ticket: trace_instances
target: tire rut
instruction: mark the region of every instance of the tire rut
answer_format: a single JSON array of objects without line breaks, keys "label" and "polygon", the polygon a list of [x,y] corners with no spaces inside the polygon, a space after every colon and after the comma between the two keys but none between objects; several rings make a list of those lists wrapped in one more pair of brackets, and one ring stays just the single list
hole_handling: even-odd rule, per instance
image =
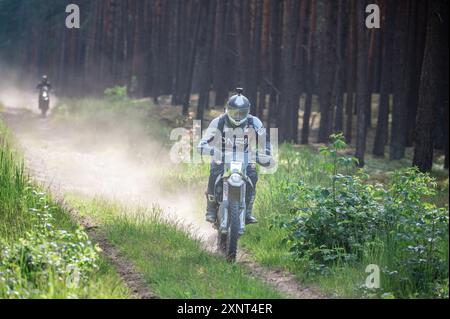
[{"label": "tire rut", "polygon": [[298,282],[294,275],[284,270],[271,270],[261,265],[254,260],[251,254],[241,249],[241,252],[239,256],[238,263],[242,264],[248,267],[253,275],[259,278],[268,284],[275,287],[279,291],[284,293],[289,297],[295,299],[323,299],[327,298],[324,294],[320,293],[316,288],[302,285]]},{"label": "tire rut", "polygon": [[[315,287],[299,283],[295,276],[288,271],[279,269],[270,269],[263,266],[255,260],[253,255],[248,251],[241,247],[239,247],[236,262],[246,268],[252,276],[260,280],[273,287],[287,297],[293,299],[326,299],[330,297],[322,293]],[[225,257],[217,250],[217,237],[214,233],[207,238],[199,238],[203,244],[203,248],[212,254],[222,257]]]},{"label": "tire rut", "polygon": [[120,250],[108,241],[105,231],[88,217],[81,216],[78,211],[65,202],[61,196],[53,191],[52,194],[56,202],[80,225],[84,228],[92,242],[97,244],[101,249],[102,254],[113,266],[125,285],[129,290],[134,298],[139,299],[159,299],[159,297],[149,289],[148,285],[140,272],[138,272],[132,262],[127,259],[120,251]]}]

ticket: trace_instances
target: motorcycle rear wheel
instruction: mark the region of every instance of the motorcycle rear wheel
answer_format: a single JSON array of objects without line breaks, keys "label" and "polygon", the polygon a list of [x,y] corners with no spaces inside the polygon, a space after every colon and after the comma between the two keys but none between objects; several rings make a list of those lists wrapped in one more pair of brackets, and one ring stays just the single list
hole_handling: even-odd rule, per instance
[{"label": "motorcycle rear wheel", "polygon": [[218,249],[219,253],[225,255],[226,253],[226,252],[227,234],[223,234],[219,228],[218,233]]}]

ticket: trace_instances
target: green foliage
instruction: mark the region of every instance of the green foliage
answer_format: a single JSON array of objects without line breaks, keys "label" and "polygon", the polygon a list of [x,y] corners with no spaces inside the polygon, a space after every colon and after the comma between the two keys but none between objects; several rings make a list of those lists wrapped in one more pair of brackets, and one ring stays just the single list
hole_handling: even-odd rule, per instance
[{"label": "green foliage", "polygon": [[93,271],[98,269],[97,261],[98,257],[97,248],[92,245],[85,232],[79,229],[72,233],[64,230],[57,230],[54,225],[54,219],[51,212],[54,208],[50,206],[47,198],[44,193],[33,192],[33,196],[38,197],[39,206],[29,210],[33,222],[32,229],[16,242],[9,244],[4,242],[1,246],[0,257],[0,296],[8,298],[27,298],[37,296],[52,296],[55,286],[65,286],[69,290],[74,287],[76,291],[81,286],[86,286],[90,275]]},{"label": "green foliage", "polygon": [[117,101],[122,101],[127,99],[128,97],[127,86],[113,86],[115,87],[105,89],[104,94],[105,97],[110,100]]},{"label": "green foliage", "polygon": [[430,203],[426,199],[435,195],[436,183],[434,179],[427,174],[420,173],[415,167],[407,170],[396,172],[388,189],[383,197],[384,203],[384,211],[383,220],[385,224],[383,230],[386,237],[395,244],[399,253],[394,257],[392,270],[392,274],[395,279],[422,291],[432,290],[432,285],[438,280],[448,278],[448,238],[449,212],[448,207],[437,208],[435,204]]},{"label": "green foliage", "polygon": [[129,95],[132,97],[136,95],[139,85],[138,77],[135,75],[134,74],[131,78],[129,91]]},{"label": "green foliage", "polygon": [[434,290],[434,297],[442,299],[449,299],[449,279],[448,277],[441,282],[436,283]]},{"label": "green foliage", "polygon": [[[346,148],[342,135],[333,135],[330,147],[321,147],[321,154],[331,159],[331,162],[326,161],[323,166],[325,170],[332,174],[330,186],[309,186],[300,181],[290,185],[287,195],[290,203],[290,218],[281,221],[282,227],[287,228],[289,234],[285,239],[291,246],[291,251],[297,259],[308,258],[311,270],[325,271],[328,263],[341,259],[349,262],[358,260],[361,256],[364,242],[372,240],[376,234],[378,227],[376,218],[381,208],[378,204],[376,198],[379,193],[379,186],[373,186],[364,183],[364,176],[357,176],[347,175],[352,170],[356,162],[355,158],[339,156],[339,151]],[[339,172],[342,167],[348,173],[344,175]]]},{"label": "green foliage", "polygon": [[6,238],[12,240],[16,239],[32,226],[29,220],[17,212],[25,209],[26,205],[24,196],[27,192],[27,182],[24,170],[23,165],[15,163],[14,158],[15,155],[11,149],[9,144],[10,136],[8,131],[4,128],[0,121],[0,221],[0,238]]},{"label": "green foliage", "polygon": [[292,182],[284,186],[286,200],[289,204],[288,214],[282,214],[275,222],[288,232],[284,239],[284,243],[289,246],[294,259],[306,266],[308,272],[327,274],[335,264],[351,264],[356,265],[366,259],[367,251],[373,251],[372,257],[383,262],[382,269],[386,284],[383,293],[403,296],[406,293],[430,295],[438,282],[448,278],[448,207],[439,208],[426,200],[435,196],[436,183],[433,178],[412,168],[395,172],[389,184],[384,187],[380,184],[368,184],[367,175],[360,171],[354,172],[355,159],[343,156],[338,152],[346,148],[342,135],[333,135],[331,145],[321,149],[321,153],[330,160],[323,165],[324,170],[330,173],[328,185],[309,185],[301,181]]}]

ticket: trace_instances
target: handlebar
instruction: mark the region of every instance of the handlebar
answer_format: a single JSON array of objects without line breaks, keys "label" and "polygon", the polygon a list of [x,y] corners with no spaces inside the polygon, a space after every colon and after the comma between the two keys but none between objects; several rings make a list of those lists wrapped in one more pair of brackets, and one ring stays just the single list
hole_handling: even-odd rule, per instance
[{"label": "handlebar", "polygon": [[[263,166],[269,166],[271,165],[273,161],[273,156],[262,153],[258,153],[255,159],[257,163]],[[213,151],[211,155],[215,160],[219,160],[221,163],[223,160],[223,152],[215,147],[212,147],[212,151]],[[226,151],[225,154],[225,159],[228,160],[233,158],[233,152],[231,151]],[[254,158],[247,158],[248,162],[249,161]]]}]

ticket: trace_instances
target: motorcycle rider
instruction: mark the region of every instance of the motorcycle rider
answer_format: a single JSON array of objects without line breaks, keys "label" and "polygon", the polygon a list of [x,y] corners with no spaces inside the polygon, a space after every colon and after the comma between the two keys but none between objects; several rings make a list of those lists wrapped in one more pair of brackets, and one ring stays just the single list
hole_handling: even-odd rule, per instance
[{"label": "motorcycle rider", "polygon": [[[210,173],[206,195],[207,203],[206,221],[213,223],[217,220],[217,202],[214,195],[214,188],[217,177],[224,173],[224,164],[225,158],[223,151],[237,149],[236,141],[244,139],[237,139],[235,134],[233,142],[228,143],[223,132],[240,128],[242,133],[247,129],[252,129],[257,133],[252,135],[257,139],[260,138],[266,138],[265,129],[260,119],[249,114],[251,104],[247,98],[242,94],[243,90],[238,87],[237,94],[232,96],[227,102],[225,113],[213,119],[197,147],[200,154],[206,154],[214,156],[210,166]],[[265,143],[265,161],[260,161],[257,150],[254,152],[256,161],[248,161],[247,171],[247,175],[250,180],[252,185],[247,184],[246,201],[246,224],[252,224],[257,223],[257,219],[252,215],[252,210],[255,197],[255,191],[258,178],[256,167],[256,162],[264,166],[270,166],[272,162],[270,143]],[[252,151],[249,143],[244,149],[246,151]],[[212,146],[213,143],[220,146],[216,147]]]},{"label": "motorcycle rider", "polygon": [[48,82],[48,78],[47,75],[42,75],[41,82],[37,85],[36,89],[42,90],[42,88],[46,86],[48,89],[49,90],[51,89],[51,85],[49,81]]},{"label": "motorcycle rider", "polygon": [[43,117],[46,117],[46,114],[49,108],[49,92],[51,88],[51,84],[50,84],[46,75],[43,75],[42,78],[41,82],[37,85],[36,89],[40,90],[39,91],[38,106],[41,111]]}]

